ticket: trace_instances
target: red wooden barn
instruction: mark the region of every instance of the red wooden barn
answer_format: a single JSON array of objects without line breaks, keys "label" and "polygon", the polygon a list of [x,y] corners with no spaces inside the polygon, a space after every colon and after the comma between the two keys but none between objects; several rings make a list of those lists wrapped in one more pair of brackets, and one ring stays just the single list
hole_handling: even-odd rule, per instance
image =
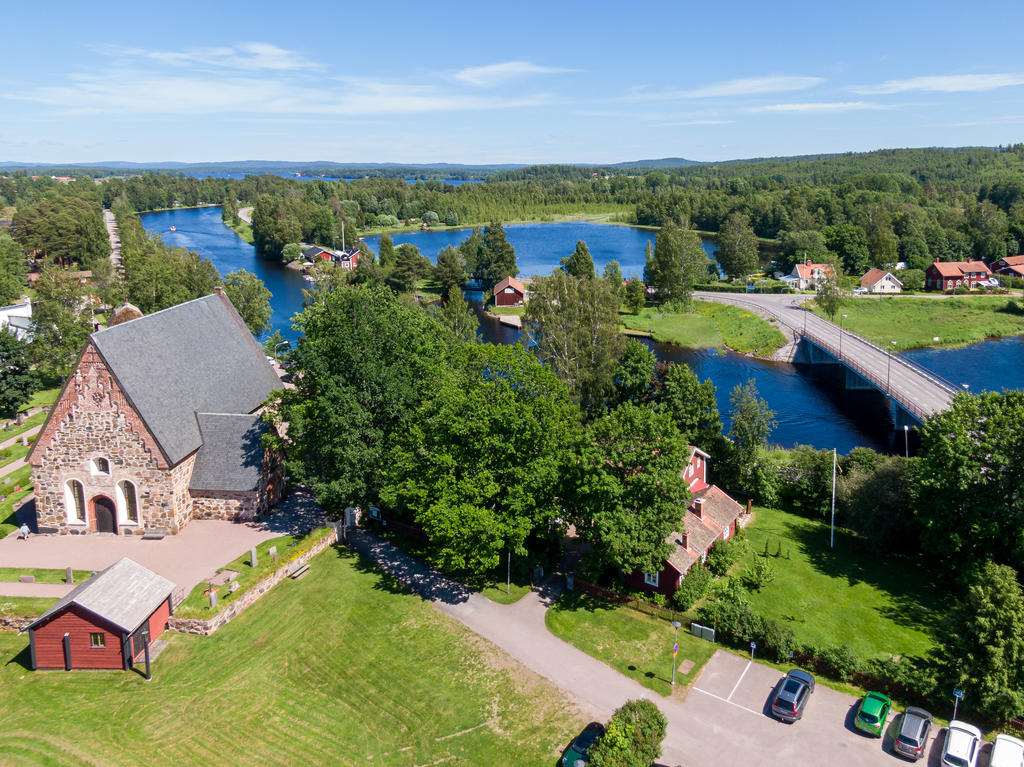
[{"label": "red wooden barn", "polygon": [[525,288],[524,284],[510,276],[505,278],[496,284],[493,289],[494,301],[496,306],[519,306],[523,304],[525,299]]},{"label": "red wooden barn", "polygon": [[156,639],[165,630],[171,611],[172,582],[127,558],[123,558],[75,588],[28,627],[32,668],[37,669],[127,669],[144,654],[146,643]]}]

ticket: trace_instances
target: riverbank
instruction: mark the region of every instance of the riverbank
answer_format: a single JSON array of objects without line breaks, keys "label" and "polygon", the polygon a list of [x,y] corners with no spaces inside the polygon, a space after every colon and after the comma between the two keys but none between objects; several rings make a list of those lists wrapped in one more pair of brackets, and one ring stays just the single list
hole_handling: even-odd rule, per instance
[{"label": "riverbank", "polygon": [[[657,231],[656,227],[639,226],[622,220],[613,220],[617,217],[631,214],[629,207],[618,210],[601,212],[581,212],[540,216],[527,219],[501,219],[502,226],[549,223],[585,223],[612,224],[647,230]],[[434,224],[424,231],[419,224],[391,227],[371,227],[360,231],[360,236],[373,237],[385,234],[394,235],[413,234],[419,232],[451,232],[463,230],[468,232],[475,228],[482,228],[490,224],[490,220],[485,221],[462,223],[450,227],[442,223]]]},{"label": "riverbank", "polygon": [[[1015,297],[999,296],[964,296],[938,300],[930,298],[888,297],[871,300],[856,299],[844,302],[835,319],[836,323],[882,347],[887,347],[894,341],[896,350],[928,348],[958,348],[986,340],[1024,334],[1024,301]],[[827,316],[812,301],[807,306],[821,316]]]},{"label": "riverbank", "polygon": [[620,313],[620,322],[627,331],[649,334],[654,341],[674,344],[695,349],[725,347],[739,353],[765,359],[774,359],[776,351],[786,345],[788,339],[773,322],[763,319],[752,311],[740,307],[702,302],[697,302],[692,313],[668,313],[654,307],[645,308],[635,315]]}]

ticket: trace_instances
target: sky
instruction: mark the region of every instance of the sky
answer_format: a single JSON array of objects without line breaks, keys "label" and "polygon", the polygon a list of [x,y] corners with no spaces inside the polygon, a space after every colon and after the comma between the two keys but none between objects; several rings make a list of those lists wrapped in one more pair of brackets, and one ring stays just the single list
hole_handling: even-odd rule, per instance
[{"label": "sky", "polygon": [[1024,58],[1019,54],[1024,2],[881,2],[601,2],[443,2],[269,2],[83,3],[62,1],[8,4],[0,53],[0,161],[49,162],[266,160],[425,163],[603,163],[670,157],[705,161],[908,147],[1002,145],[1024,141]]}]

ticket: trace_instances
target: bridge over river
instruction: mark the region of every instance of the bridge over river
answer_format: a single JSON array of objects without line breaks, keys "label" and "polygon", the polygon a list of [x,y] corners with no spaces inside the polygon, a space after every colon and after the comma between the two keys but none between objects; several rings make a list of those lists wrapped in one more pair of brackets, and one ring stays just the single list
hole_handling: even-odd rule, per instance
[{"label": "bridge over river", "polygon": [[889,349],[881,348],[800,306],[814,296],[785,294],[742,294],[695,292],[694,298],[747,307],[776,318],[804,342],[804,362],[840,364],[846,367],[847,388],[874,388],[890,399],[892,406],[893,422],[896,427],[921,424],[931,414],[947,409],[957,391],[957,387],[921,365],[913,362]]}]

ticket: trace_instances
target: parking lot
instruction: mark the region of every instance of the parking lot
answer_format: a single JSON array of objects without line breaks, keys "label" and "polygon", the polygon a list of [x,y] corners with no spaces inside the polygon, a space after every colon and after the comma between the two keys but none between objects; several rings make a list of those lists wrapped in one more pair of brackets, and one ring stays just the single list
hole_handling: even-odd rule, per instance
[{"label": "parking lot", "polygon": [[[671,727],[666,742],[666,754],[687,754],[685,761],[671,760],[670,764],[703,764],[721,767],[756,765],[796,767],[862,767],[897,764],[903,760],[892,752],[892,741],[899,716],[890,715],[885,736],[880,740],[863,734],[855,728],[853,722],[859,699],[818,685],[806,706],[802,719],[793,724],[782,723],[771,716],[770,705],[776,689],[784,674],[772,668],[720,650],[710,660],[683,702],[685,728]],[[939,765],[943,730],[933,727],[927,748],[928,759],[919,761],[920,765]],[[987,748],[979,764],[987,765]]]}]

